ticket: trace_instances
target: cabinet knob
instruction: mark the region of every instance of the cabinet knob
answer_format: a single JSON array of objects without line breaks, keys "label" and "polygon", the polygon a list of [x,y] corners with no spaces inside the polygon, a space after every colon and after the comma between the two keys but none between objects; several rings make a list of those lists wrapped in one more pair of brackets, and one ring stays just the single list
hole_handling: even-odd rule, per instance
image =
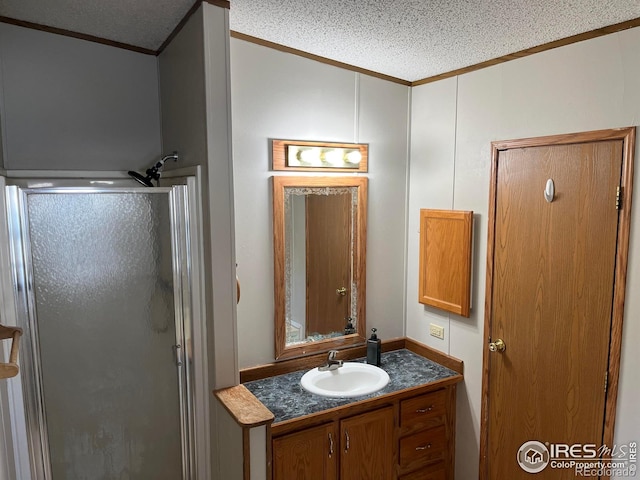
[{"label": "cabinet knob", "polygon": [[428,444],[424,446],[419,446],[415,448],[416,451],[420,451],[430,449],[432,445],[430,442],[429,444]]}]

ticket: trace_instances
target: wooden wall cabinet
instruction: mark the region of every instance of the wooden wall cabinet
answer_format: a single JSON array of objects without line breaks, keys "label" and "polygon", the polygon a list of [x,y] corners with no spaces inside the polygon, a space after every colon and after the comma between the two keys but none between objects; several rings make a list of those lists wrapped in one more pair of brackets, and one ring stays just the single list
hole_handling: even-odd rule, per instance
[{"label": "wooden wall cabinet", "polygon": [[455,384],[438,390],[411,397],[391,398],[385,406],[377,405],[370,410],[351,415],[349,409],[335,411],[333,420],[323,424],[307,426],[305,419],[299,422],[300,429],[296,430],[297,424],[289,425],[284,434],[274,433],[272,441],[273,469],[273,480],[283,480],[321,478],[331,480],[361,480],[365,479],[388,480],[453,480],[455,416]]},{"label": "wooden wall cabinet", "polygon": [[468,317],[470,313],[470,295],[472,239],[473,211],[436,210],[420,209],[420,216],[419,295],[419,302],[434,307]]}]

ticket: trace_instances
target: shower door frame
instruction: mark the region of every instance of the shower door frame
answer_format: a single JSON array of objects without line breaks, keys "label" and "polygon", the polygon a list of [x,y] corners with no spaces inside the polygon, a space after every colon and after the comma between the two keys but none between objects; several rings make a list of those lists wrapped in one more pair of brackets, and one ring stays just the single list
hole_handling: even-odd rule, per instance
[{"label": "shower door frame", "polygon": [[195,452],[193,358],[185,353],[193,351],[192,346],[193,319],[191,315],[192,307],[192,282],[191,269],[192,261],[189,193],[187,185],[148,188],[142,187],[21,187],[13,185],[5,187],[9,239],[17,323],[23,330],[21,362],[25,421],[32,480],[52,480],[51,464],[45,408],[43,396],[43,385],[32,265],[28,231],[27,196],[31,194],[168,194],[170,217],[176,351],[177,385],[179,401],[182,473],[182,480],[191,480],[197,470]]}]

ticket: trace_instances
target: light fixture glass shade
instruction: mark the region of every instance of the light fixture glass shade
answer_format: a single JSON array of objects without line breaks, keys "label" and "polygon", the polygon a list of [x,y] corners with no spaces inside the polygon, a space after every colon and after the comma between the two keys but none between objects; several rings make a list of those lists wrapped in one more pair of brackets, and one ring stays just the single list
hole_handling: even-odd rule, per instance
[{"label": "light fixture glass shade", "polygon": [[324,171],[343,171],[368,172],[368,144],[287,140],[272,140],[273,151],[273,170]]},{"label": "light fixture glass shade", "polygon": [[357,168],[362,158],[362,155],[359,149],[349,148],[325,148],[317,146],[307,146],[287,145],[286,166],[291,167],[342,168]]},{"label": "light fixture glass shade", "polygon": [[334,167],[342,167],[345,162],[344,149],[329,149],[325,151],[325,156],[324,154],[325,161],[329,164]]},{"label": "light fixture glass shade", "polygon": [[308,147],[310,148],[301,149],[300,156],[301,161],[301,165],[320,166],[322,165],[321,158],[321,149],[314,147]]},{"label": "light fixture glass shade", "polygon": [[346,155],[347,161],[352,164],[357,165],[359,164],[362,158],[362,155],[359,150],[351,150],[353,151],[349,151]]}]

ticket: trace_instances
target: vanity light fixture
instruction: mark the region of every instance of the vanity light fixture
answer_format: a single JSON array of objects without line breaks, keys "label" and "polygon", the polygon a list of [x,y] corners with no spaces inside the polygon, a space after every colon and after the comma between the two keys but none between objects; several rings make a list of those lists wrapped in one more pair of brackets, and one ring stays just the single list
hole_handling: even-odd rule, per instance
[{"label": "vanity light fixture", "polygon": [[355,144],[328,142],[320,142],[289,140],[274,140],[272,141],[273,165],[273,170],[313,171],[368,172],[368,144]]}]

